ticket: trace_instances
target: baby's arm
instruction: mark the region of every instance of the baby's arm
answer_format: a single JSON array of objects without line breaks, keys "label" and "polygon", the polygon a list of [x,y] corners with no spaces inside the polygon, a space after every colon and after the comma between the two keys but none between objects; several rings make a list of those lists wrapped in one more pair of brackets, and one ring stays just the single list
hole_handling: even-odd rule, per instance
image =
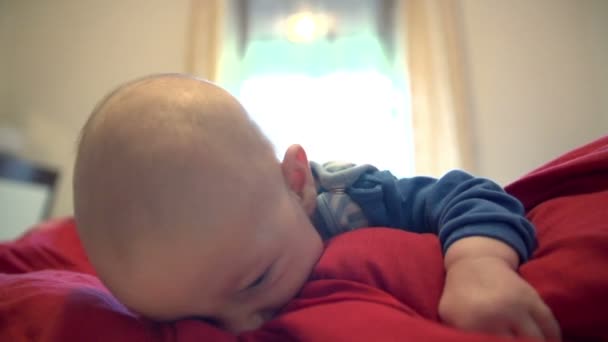
[{"label": "baby's arm", "polygon": [[434,232],[438,234],[445,252],[446,282],[440,303],[439,312],[442,319],[448,324],[467,330],[481,331],[510,336],[525,336],[545,339],[559,339],[559,327],[551,312],[533,288],[517,274],[518,265],[529,258],[536,244],[534,228],[524,216],[524,208],[518,200],[504,192],[502,188],[489,180],[473,177],[461,171],[453,171],[438,180],[420,177],[391,181],[387,174],[377,174],[385,194],[390,199],[392,190],[399,190],[399,213],[396,213],[395,202],[386,204],[390,224],[423,232]]},{"label": "baby's arm", "polygon": [[[351,198],[359,204],[372,226],[388,226],[415,232],[438,234],[444,253],[458,240],[473,236],[482,236],[499,240],[511,247],[517,254],[520,264],[528,260],[536,246],[535,230],[532,224],[525,218],[523,205],[515,198],[506,193],[499,185],[487,179],[475,177],[462,171],[454,170],[438,179],[427,177],[417,177],[398,179],[388,172],[384,171],[366,174],[359,178],[348,191]],[[370,200],[372,194],[381,200]]]},{"label": "baby's arm", "polygon": [[319,194],[313,219],[318,230],[326,238],[357,228],[373,226],[391,227],[421,233],[432,233],[439,236],[444,252],[455,242],[463,238],[473,236],[485,236],[504,242],[516,251],[520,262],[526,262],[536,246],[535,231],[531,223],[525,218],[522,204],[515,198],[506,193],[500,186],[490,180],[474,177],[462,171],[453,171],[438,179],[427,177],[417,177],[398,179],[389,172],[379,171],[371,165],[355,166],[351,164],[327,163],[323,165],[311,163]]},{"label": "baby's arm", "polygon": [[524,262],[530,257],[536,244],[534,228],[524,216],[524,209],[519,201],[506,193],[500,186],[488,180],[474,177],[462,171],[453,171],[438,179],[423,177],[408,178],[399,180],[389,173],[366,169],[345,191],[352,200],[358,204],[363,212],[369,226],[385,226],[423,233],[434,233],[438,235],[445,253],[446,283],[439,310],[442,319],[447,323],[464,329],[516,336],[528,336],[544,338],[559,338],[559,328],[550,311],[533,289],[516,273],[519,263]]}]

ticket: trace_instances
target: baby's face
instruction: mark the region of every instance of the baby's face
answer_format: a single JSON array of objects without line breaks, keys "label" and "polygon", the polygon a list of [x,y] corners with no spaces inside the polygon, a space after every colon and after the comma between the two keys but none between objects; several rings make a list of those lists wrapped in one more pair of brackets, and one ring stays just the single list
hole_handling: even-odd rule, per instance
[{"label": "baby's face", "polygon": [[309,276],[322,251],[322,241],[301,208],[294,203],[286,203],[275,211],[269,219],[265,221],[264,226],[251,229],[244,227],[235,227],[232,239],[217,242],[226,246],[233,253],[216,256],[224,266],[216,275],[209,275],[210,279],[216,279],[219,286],[209,287],[201,286],[201,314],[215,321],[221,326],[231,331],[236,332],[255,329],[271,318],[291,299],[295,296]]},{"label": "baby's face", "polygon": [[[266,217],[259,227],[227,227],[231,232],[223,237],[206,241],[206,245],[220,246],[221,253],[205,261],[205,268],[211,271],[203,276],[208,280],[199,285],[195,310],[197,316],[208,318],[223,328],[233,332],[238,332],[256,329],[272,317],[299,292],[322,253],[323,245],[320,237],[304,212],[295,199],[286,198],[280,206]],[[192,267],[198,267],[195,262]]]},{"label": "baby's face", "polygon": [[243,254],[229,256],[226,261],[225,278],[229,280],[232,275],[239,275],[238,282],[225,284],[223,293],[209,293],[211,302],[215,303],[214,309],[209,312],[208,316],[218,320],[220,324],[229,330],[236,332],[255,329],[271,318],[290,300],[295,296],[308,278],[322,251],[322,243],[319,236],[310,225],[307,219],[302,222],[285,223],[281,226],[271,227],[275,231],[263,239],[248,241],[242,240]]}]

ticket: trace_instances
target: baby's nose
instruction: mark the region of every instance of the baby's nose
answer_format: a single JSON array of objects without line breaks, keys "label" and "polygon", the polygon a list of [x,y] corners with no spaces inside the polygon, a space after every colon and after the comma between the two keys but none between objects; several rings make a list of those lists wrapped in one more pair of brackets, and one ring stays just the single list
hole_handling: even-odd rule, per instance
[{"label": "baby's nose", "polygon": [[254,330],[258,328],[263,325],[266,321],[271,319],[274,315],[273,311],[265,311],[261,312],[258,312],[233,319],[229,321],[224,322],[224,328],[233,333],[237,334],[242,332]]}]

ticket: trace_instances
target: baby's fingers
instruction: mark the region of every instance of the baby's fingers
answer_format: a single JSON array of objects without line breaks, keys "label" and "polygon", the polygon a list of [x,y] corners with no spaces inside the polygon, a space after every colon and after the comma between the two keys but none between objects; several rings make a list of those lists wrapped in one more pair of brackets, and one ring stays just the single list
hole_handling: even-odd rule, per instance
[{"label": "baby's fingers", "polygon": [[536,305],[532,308],[531,315],[536,324],[540,329],[545,339],[551,341],[561,341],[561,330],[559,324],[555,318],[552,312],[546,304],[542,303],[540,305]]}]

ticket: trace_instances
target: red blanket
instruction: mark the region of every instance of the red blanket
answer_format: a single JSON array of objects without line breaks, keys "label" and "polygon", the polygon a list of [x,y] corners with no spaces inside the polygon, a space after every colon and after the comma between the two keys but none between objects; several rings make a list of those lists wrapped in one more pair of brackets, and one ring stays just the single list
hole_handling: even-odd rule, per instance
[{"label": "red blanket", "polygon": [[[436,237],[378,228],[361,230],[341,236],[331,241],[301,294],[289,304],[281,314],[258,330],[234,337],[200,321],[188,320],[171,323],[155,323],[134,315],[112,297],[97,279],[79,243],[72,219],[44,223],[15,242],[0,244],[0,341],[236,341],[494,341],[503,341],[496,337],[463,332],[443,326],[438,322],[437,305],[443,284],[442,256]],[[560,323],[566,340],[608,340],[608,260],[608,136],[565,155],[538,169],[506,188],[522,200],[538,230],[539,246],[533,259],[521,268],[522,275],[536,288],[552,309]]]}]

